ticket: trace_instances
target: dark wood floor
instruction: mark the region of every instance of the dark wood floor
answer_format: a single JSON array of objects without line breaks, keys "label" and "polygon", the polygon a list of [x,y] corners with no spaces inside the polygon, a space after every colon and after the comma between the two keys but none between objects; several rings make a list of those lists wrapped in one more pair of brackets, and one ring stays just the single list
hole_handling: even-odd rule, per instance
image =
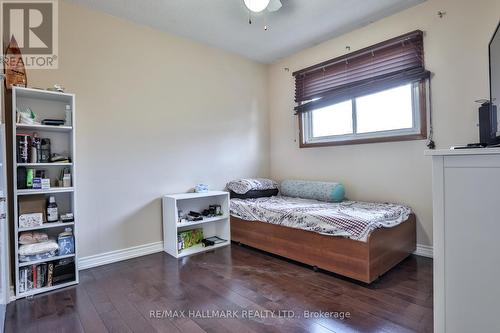
[{"label": "dark wood floor", "polygon": [[[413,255],[372,284],[368,286],[322,272],[314,272],[310,268],[296,264],[244,247],[234,246],[178,260],[163,253],[151,255],[87,270],[81,272],[81,283],[77,286],[9,304],[6,317],[6,332],[236,332],[432,332],[432,260]],[[204,310],[204,315],[217,315],[216,310],[234,310],[239,319],[188,317],[190,311]],[[304,311],[327,311],[334,315],[350,312],[350,319],[326,318],[325,314],[317,318],[304,318]],[[151,318],[151,311],[178,310],[171,313],[172,318]],[[265,310],[275,311],[275,318],[265,316]],[[185,311],[184,319],[179,311]]]}]

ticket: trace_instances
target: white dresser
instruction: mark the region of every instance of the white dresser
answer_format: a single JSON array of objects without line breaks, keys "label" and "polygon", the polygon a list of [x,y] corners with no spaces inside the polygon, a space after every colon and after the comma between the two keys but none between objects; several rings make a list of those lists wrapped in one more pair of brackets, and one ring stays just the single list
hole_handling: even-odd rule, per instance
[{"label": "white dresser", "polygon": [[500,332],[500,148],[490,149],[445,150],[426,151],[426,155],[432,156],[433,168],[433,231],[434,261],[434,332],[439,333]]}]

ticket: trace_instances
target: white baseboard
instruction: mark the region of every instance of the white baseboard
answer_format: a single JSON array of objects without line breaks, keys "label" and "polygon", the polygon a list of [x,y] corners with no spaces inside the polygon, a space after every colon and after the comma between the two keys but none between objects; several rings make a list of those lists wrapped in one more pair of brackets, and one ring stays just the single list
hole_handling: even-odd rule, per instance
[{"label": "white baseboard", "polygon": [[413,253],[416,255],[431,258],[433,258],[433,247],[431,246],[419,244],[417,244],[416,251]]},{"label": "white baseboard", "polygon": [[163,251],[163,241],[153,243],[141,245],[123,249],[99,254],[80,258],[78,261],[78,269],[82,270],[103,265],[113,263],[120,261],[142,256],[151,254]]}]

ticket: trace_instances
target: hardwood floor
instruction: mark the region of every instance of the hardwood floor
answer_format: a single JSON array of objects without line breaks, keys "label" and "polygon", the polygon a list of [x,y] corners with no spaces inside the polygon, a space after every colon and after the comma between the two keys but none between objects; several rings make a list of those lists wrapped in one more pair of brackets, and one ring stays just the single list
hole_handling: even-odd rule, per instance
[{"label": "hardwood floor", "polygon": [[[7,305],[5,332],[256,332],[339,332],[432,332],[432,260],[421,257],[411,256],[372,284],[368,286],[329,273],[315,272],[310,268],[248,248],[234,245],[211,252],[177,260],[164,253],[159,253],[82,271],[80,285],[50,293],[36,296],[31,300],[23,299]],[[304,318],[304,311],[330,312],[338,318],[327,318],[325,313],[316,318]],[[337,317],[348,312],[350,316],[342,320]],[[267,311],[275,311],[273,317]],[[228,318],[220,318],[223,313]]]}]

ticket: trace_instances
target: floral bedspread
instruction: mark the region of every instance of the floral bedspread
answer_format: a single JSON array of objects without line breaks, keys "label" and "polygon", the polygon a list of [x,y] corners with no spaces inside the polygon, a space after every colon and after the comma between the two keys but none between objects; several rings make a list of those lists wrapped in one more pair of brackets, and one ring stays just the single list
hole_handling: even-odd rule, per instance
[{"label": "floral bedspread", "polygon": [[412,211],[409,207],[397,204],[385,203],[373,203],[353,201],[346,201],[339,203],[330,203],[313,200],[279,196],[251,199],[231,199],[230,210],[231,215],[244,220],[266,222],[283,226],[311,231],[326,235],[339,236],[366,242],[371,232],[378,228],[387,228],[396,226],[407,220]]}]

